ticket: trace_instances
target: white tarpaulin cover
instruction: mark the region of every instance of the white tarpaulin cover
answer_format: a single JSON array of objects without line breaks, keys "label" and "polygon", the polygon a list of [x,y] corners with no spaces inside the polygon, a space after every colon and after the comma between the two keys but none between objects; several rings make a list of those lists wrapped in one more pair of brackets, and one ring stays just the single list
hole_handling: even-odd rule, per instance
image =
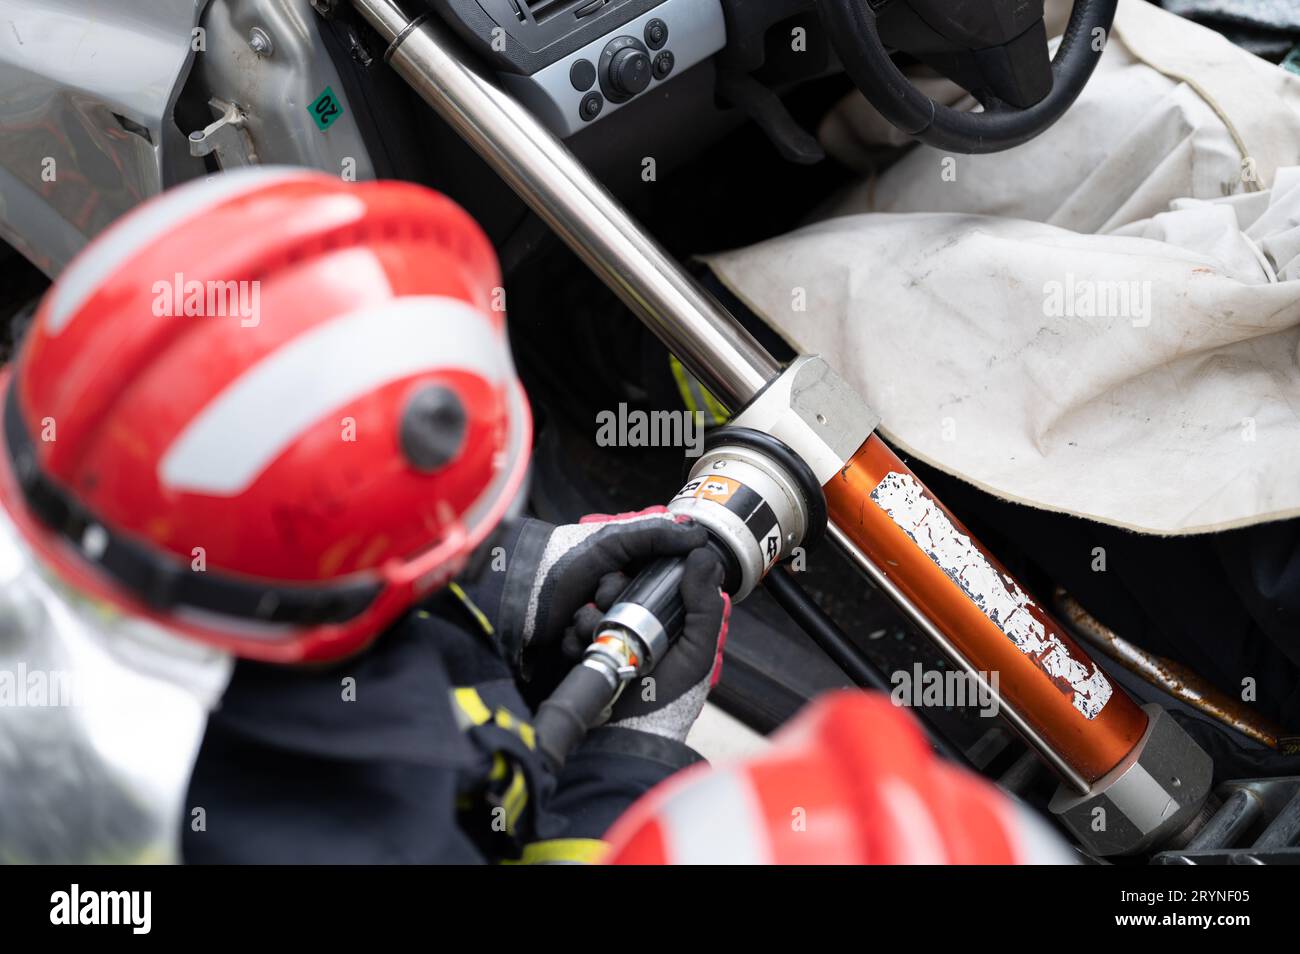
[{"label": "white tarpaulin cover", "polygon": [[877,179],[841,198],[825,220],[780,238],[708,259],[719,278],[802,351],[824,354],[882,415],[885,435],[920,458],[1004,498],[1151,533],[1172,534],[1221,529],[1300,513],[1300,78],[1234,47],[1218,35],[1139,0],[1124,0],[1096,75],[1071,111],[1044,135],[1017,149],[989,156],[951,156],[920,146]]}]

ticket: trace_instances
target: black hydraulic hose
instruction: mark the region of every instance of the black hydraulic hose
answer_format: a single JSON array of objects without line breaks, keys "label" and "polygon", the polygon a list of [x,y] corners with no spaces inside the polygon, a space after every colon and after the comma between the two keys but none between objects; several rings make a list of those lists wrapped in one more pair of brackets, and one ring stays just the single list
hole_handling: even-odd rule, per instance
[{"label": "black hydraulic hose", "polygon": [[550,768],[558,774],[571,752],[576,749],[591,728],[598,724],[602,715],[609,706],[618,689],[602,671],[580,664],[573,667],[551,696],[541,703],[534,721],[538,747]]},{"label": "black hydraulic hose", "polygon": [[[568,757],[616,700],[625,679],[598,653],[594,659],[589,650],[582,663],[575,667],[540,706],[534,722],[539,748],[552,769],[558,773]],[[652,623],[647,629],[662,632],[665,643],[657,649],[656,658],[643,658],[636,664],[638,676],[650,671],[665,651],[680,637],[687,613],[679,591],[688,564],[684,557],[662,557],[645,566],[618,597],[615,606],[636,605]],[[715,537],[706,545],[724,569],[724,576],[736,576],[739,571],[728,548]],[[644,624],[637,634],[644,638],[650,635]]]},{"label": "black hydraulic hose", "polygon": [[813,599],[784,567],[777,567],[765,578],[765,586],[782,608],[846,674],[856,685],[889,693],[892,688],[884,674],[869,661],[851,641],[845,632]]},{"label": "black hydraulic hose", "polygon": [[[776,567],[765,578],[764,585],[781,607],[845,673],[857,686],[890,693],[892,687],[885,676],[850,639],[844,631],[816,602],[784,567]],[[926,728],[930,743],[937,752],[949,760],[978,772],[967,756],[941,736],[930,720],[917,711]]]}]

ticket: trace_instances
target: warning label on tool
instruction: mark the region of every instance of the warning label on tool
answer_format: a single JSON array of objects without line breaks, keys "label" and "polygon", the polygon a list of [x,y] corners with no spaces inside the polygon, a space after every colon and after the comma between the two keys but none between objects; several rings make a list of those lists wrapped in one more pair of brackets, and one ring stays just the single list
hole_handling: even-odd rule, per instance
[{"label": "warning label on tool", "polygon": [[689,481],[673,499],[692,498],[708,501],[719,505],[741,518],[760,547],[767,569],[771,567],[781,555],[782,538],[783,534],[775,513],[761,495],[736,479],[714,474],[709,474]]},{"label": "warning label on tool", "polygon": [[716,502],[724,504],[730,500],[735,493],[743,487],[737,480],[722,477],[712,476],[704,481],[695,494],[696,497],[714,500]]},{"label": "warning label on tool", "polygon": [[782,533],[779,524],[774,522],[769,530],[759,541],[761,549],[764,555],[765,565],[768,569],[775,563],[781,552]]}]

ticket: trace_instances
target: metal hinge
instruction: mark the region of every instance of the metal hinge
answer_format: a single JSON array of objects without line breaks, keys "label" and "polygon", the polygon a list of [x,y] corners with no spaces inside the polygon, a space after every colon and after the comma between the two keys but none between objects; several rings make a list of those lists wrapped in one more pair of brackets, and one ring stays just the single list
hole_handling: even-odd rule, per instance
[{"label": "metal hinge", "polygon": [[246,128],[246,113],[235,104],[213,99],[209,103],[220,115],[215,121],[202,130],[189,133],[190,154],[195,157],[204,157],[215,153],[219,164],[223,169],[257,164],[258,159]]}]

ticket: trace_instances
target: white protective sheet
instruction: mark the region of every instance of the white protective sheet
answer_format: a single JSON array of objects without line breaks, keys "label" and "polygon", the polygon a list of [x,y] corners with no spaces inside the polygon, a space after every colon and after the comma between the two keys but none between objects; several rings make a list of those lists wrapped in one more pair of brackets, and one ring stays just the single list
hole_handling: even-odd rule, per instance
[{"label": "white protective sheet", "polygon": [[718,277],[801,350],[826,355],[882,415],[884,434],[918,457],[1007,499],[1155,534],[1189,533],[1300,515],[1300,78],[1239,50],[1216,34],[1137,0],[1122,0],[1116,26],[1095,77],[1074,107],[1050,131],[1022,147],[989,157],[951,156],[920,146],[879,178],[850,191],[821,222],[782,237],[708,259]]}]

